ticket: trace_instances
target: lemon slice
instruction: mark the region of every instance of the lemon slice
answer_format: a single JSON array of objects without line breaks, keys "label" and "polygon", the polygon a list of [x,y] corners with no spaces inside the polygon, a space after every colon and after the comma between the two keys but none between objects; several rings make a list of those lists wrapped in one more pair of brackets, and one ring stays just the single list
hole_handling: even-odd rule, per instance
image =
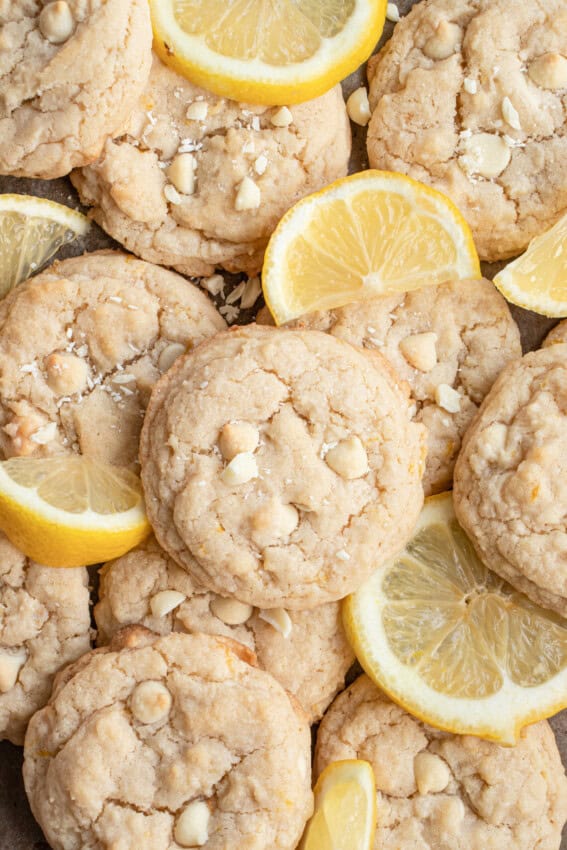
[{"label": "lemon slice", "polygon": [[306,828],[300,848],[302,850],[372,850],[376,827],[376,795],[375,780],[371,764],[362,760],[345,760],[331,763],[321,774],[314,789],[315,801],[315,811]]},{"label": "lemon slice", "polygon": [[456,521],[451,493],[427,499],[413,537],[404,550],[380,569],[354,594],[345,600],[343,614],[348,638],[368,675],[395,701],[428,724],[456,733],[471,734],[504,744],[515,744],[522,727],[551,715],[567,706],[567,623],[555,614],[540,608],[489,571],[480,561],[467,537]]},{"label": "lemon slice", "polygon": [[79,236],[85,235],[91,225],[85,216],[65,206],[46,199],[25,195],[5,194],[0,196],[0,297],[4,297],[16,284],[28,278],[45,264],[61,246],[70,242]]},{"label": "lemon slice", "polygon": [[137,476],[129,470],[112,466],[81,456],[65,456],[42,459],[16,458],[0,463],[0,527],[15,546],[36,562],[55,567],[71,567],[102,562],[122,555],[148,536],[150,528],[145,512],[141,484]]},{"label": "lemon slice", "polygon": [[509,302],[549,317],[567,317],[567,213],[553,227],[532,240],[524,254],[506,265],[494,278],[493,282]]},{"label": "lemon slice", "polygon": [[320,95],[347,76],[367,59],[380,37],[385,22],[386,0],[150,0],[155,50],[165,62],[192,81],[220,95],[237,100],[272,105],[298,103]]},{"label": "lemon slice", "polygon": [[453,203],[442,194],[401,174],[369,170],[337,181],[319,192],[302,199],[284,215],[271,237],[266,253],[262,275],[265,299],[277,325],[312,311],[329,309],[384,294],[411,290],[449,280],[480,277],[480,266],[469,227]]}]

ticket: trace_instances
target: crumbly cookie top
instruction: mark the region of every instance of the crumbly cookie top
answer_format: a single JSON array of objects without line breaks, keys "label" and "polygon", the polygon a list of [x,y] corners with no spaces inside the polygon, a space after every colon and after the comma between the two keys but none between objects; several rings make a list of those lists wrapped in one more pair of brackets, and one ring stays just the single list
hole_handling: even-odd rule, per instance
[{"label": "crumbly cookie top", "polygon": [[430,850],[530,850],[535,847],[553,850],[559,846],[562,827],[567,815],[567,781],[551,728],[546,721],[524,728],[517,746],[508,748],[470,736],[453,735],[427,726],[390,701],[366,676],[362,676],[335,700],[319,727],[316,754],[316,773],[320,773],[332,760],[360,758],[371,762],[375,775],[377,788],[377,831],[374,846],[377,850],[417,849]]},{"label": "crumbly cookie top", "polygon": [[356,349],[348,343],[317,331],[279,330],[252,325],[219,335],[180,361],[154,391],[144,424],[140,455],[149,516],[160,544],[202,584],[220,594],[263,607],[310,608],[342,597],[359,585],[382,560],[401,548],[421,508],[425,429],[411,421],[406,390],[381,355]]},{"label": "crumbly cookie top", "polygon": [[302,712],[294,707],[282,687],[268,674],[250,665],[253,657],[243,646],[219,637],[177,634],[160,637],[139,626],[120,632],[110,646],[88,654],[59,677],[48,705],[33,718],[26,740],[24,778],[33,811],[54,850],[69,850],[81,846],[113,847],[128,836],[128,846],[158,850],[199,845],[209,850],[222,850],[229,843],[245,850],[294,850],[312,809],[309,727]]}]

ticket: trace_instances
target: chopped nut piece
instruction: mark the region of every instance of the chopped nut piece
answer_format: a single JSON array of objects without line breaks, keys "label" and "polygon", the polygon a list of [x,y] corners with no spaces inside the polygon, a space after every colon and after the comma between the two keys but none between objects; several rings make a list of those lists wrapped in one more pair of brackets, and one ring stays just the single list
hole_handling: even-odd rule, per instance
[{"label": "chopped nut piece", "polygon": [[184,594],[178,591],[172,590],[163,590],[154,595],[150,602],[150,608],[153,616],[160,617],[165,616],[181,604],[187,598]]},{"label": "chopped nut piece", "polygon": [[361,87],[352,92],[348,99],[346,104],[348,115],[352,121],[361,126],[366,126],[370,120],[371,114],[367,90],[363,85]]},{"label": "chopped nut piece", "polygon": [[34,442],[40,445],[46,445],[54,439],[57,433],[57,425],[55,422],[51,422],[32,433],[30,439]]},{"label": "chopped nut piece", "polygon": [[216,296],[223,293],[224,289],[225,282],[222,276],[217,274],[210,277],[202,280],[201,284],[211,295]]},{"label": "chopped nut piece", "polygon": [[509,98],[505,96],[502,101],[501,109],[503,118],[513,129],[521,130],[521,126],[518,112]]},{"label": "chopped nut piece", "polygon": [[285,106],[283,106],[279,109],[271,116],[270,120],[273,125],[277,127],[286,127],[290,125],[293,121],[293,116],[290,110]]},{"label": "chopped nut piece", "polygon": [[398,7],[394,2],[388,2],[387,5],[386,17],[388,21],[395,23],[400,20],[400,15]]},{"label": "chopped nut piece", "polygon": [[457,24],[448,22],[447,20],[441,20],[436,29],[434,34],[426,42],[423,49],[424,54],[429,58],[437,60],[442,60],[447,58],[455,52],[459,44],[461,37],[461,29]]},{"label": "chopped nut piece", "polygon": [[171,343],[164,348],[161,352],[158,359],[158,367],[161,373],[167,371],[178,357],[185,353],[186,347],[179,343]]},{"label": "chopped nut piece", "polygon": [[148,680],[141,683],[133,690],[130,702],[130,707],[133,715],[140,722],[146,724],[154,723],[164,719],[169,714],[172,703],[172,698],[170,692],[161,682]]},{"label": "chopped nut piece", "polygon": [[353,479],[364,476],[368,471],[368,460],[366,451],[359,437],[355,436],[341,441],[334,447],[329,449],[325,456],[325,461],[330,468],[342,477],[346,479]]},{"label": "chopped nut piece", "polygon": [[249,619],[253,612],[252,606],[235,599],[230,599],[218,596],[210,602],[210,609],[215,616],[227,625],[240,625],[244,623]]},{"label": "chopped nut piece", "polygon": [[246,176],[241,182],[237,191],[235,202],[235,210],[241,211],[258,208],[260,206],[261,196],[260,189],[252,179]]},{"label": "chopped nut piece", "polygon": [[253,425],[246,422],[237,422],[235,423],[228,423],[222,428],[219,439],[219,447],[222,454],[226,460],[230,461],[238,454],[254,451],[258,445],[259,441],[259,430]]},{"label": "chopped nut piece", "polygon": [[477,93],[477,83],[475,79],[469,78],[464,78],[463,83],[464,90],[468,93],[473,95]]},{"label": "chopped nut piece", "polygon": [[460,411],[461,397],[459,393],[449,385],[445,383],[440,383],[435,390],[435,399],[437,404],[442,408],[451,413],[455,413]]},{"label": "chopped nut piece", "polygon": [[288,638],[292,631],[293,625],[288,613],[284,608],[275,608],[273,609],[267,609],[259,611],[259,618],[270,624],[275,629],[282,634],[284,638]]},{"label": "chopped nut piece", "polygon": [[435,754],[424,751],[417,754],[414,759],[414,774],[419,794],[437,793],[443,791],[447,786],[451,777],[449,768],[445,761]]},{"label": "chopped nut piece", "polygon": [[256,460],[254,456],[251,452],[243,452],[236,455],[225,468],[220,476],[222,481],[229,486],[244,484],[258,476],[258,469]]},{"label": "chopped nut piece", "polygon": [[422,333],[411,335],[400,341],[399,346],[400,350],[407,362],[415,368],[425,373],[430,371],[437,363],[437,354],[436,350],[437,334],[433,332]]},{"label": "chopped nut piece", "polygon": [[208,105],[206,101],[195,101],[188,106],[186,113],[186,117],[190,120],[203,121],[206,119],[208,112]]},{"label": "chopped nut piece", "polygon": [[31,436],[47,424],[35,414],[30,412],[28,415],[15,416],[7,425],[3,426],[3,431],[10,437],[12,444],[12,453],[17,456],[22,457],[32,454],[37,450],[38,444],[31,440]]},{"label": "chopped nut piece", "polygon": [[193,154],[189,153],[182,153],[175,156],[171,164],[166,170],[166,175],[177,191],[183,194],[193,194],[195,190],[195,174],[196,160]]},{"label": "chopped nut piece", "polygon": [[82,358],[70,353],[53,353],[46,358],[45,365],[47,376],[47,383],[50,389],[58,395],[70,395],[82,391],[86,387],[89,375],[89,366]]},{"label": "chopped nut piece", "polygon": [[54,44],[63,43],[70,37],[74,30],[75,24],[71,11],[68,4],[65,0],[58,0],[47,4],[42,10],[39,16],[39,28],[42,35],[50,42]]},{"label": "chopped nut piece", "polygon": [[210,812],[206,803],[202,801],[195,801],[188,804],[179,817],[175,826],[174,833],[174,837],[176,842],[183,847],[188,847],[201,846],[207,842],[208,838],[208,825],[210,817]]},{"label": "chopped nut piece", "polygon": [[459,157],[459,163],[468,174],[477,174],[488,179],[499,176],[509,164],[511,157],[510,148],[500,136],[487,133],[479,133],[463,140],[462,145],[463,155]]},{"label": "chopped nut piece", "polygon": [[242,309],[247,309],[253,306],[257,300],[261,292],[261,285],[258,277],[253,277],[248,280],[245,286],[240,303]]},{"label": "chopped nut piece", "polygon": [[531,62],[528,69],[528,74],[532,81],[543,88],[548,89],[560,89],[567,88],[567,58],[557,53],[547,53],[538,57]]},{"label": "chopped nut piece", "polygon": [[163,193],[166,200],[172,204],[177,205],[181,203],[182,199],[180,195],[172,184],[166,184],[163,189]]},{"label": "chopped nut piece", "polygon": [[12,689],[17,681],[18,676],[21,669],[27,660],[28,654],[25,648],[21,647],[14,650],[0,649],[0,693],[5,693]]}]

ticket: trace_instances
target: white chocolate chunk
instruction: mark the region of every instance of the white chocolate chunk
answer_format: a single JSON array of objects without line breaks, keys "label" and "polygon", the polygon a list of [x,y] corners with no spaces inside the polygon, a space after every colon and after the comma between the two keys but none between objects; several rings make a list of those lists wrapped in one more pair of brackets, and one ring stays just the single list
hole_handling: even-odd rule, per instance
[{"label": "white chocolate chunk", "polygon": [[230,461],[239,454],[243,453],[252,452],[257,448],[259,441],[259,431],[255,426],[247,422],[236,422],[232,423],[228,423],[222,428],[219,438],[219,447],[222,455],[225,460]]},{"label": "white chocolate chunk", "polygon": [[368,471],[368,460],[366,451],[359,437],[355,436],[341,441],[335,446],[329,449],[325,456],[325,460],[328,466],[343,478],[348,479],[353,479],[364,476]]},{"label": "white chocolate chunk", "polygon": [[367,90],[363,85],[361,87],[353,91],[347,100],[346,106],[348,115],[353,122],[361,126],[366,126],[370,120],[371,114]]},{"label": "white chocolate chunk", "polygon": [[57,425],[55,422],[51,422],[40,428],[30,435],[30,440],[40,445],[46,445],[54,439],[57,433]]},{"label": "white chocolate chunk", "polygon": [[179,343],[169,343],[161,352],[158,358],[158,367],[161,372],[167,371],[179,356],[186,352],[186,347]]},{"label": "white chocolate chunk", "polygon": [[299,522],[299,515],[297,510],[292,504],[283,504],[274,498],[269,500],[257,510],[252,519],[252,525],[259,541],[268,538],[272,541],[287,537],[296,529]]},{"label": "white chocolate chunk", "polygon": [[435,401],[440,407],[451,413],[456,413],[460,411],[461,397],[459,393],[449,385],[445,383],[440,383],[435,390]]},{"label": "white chocolate chunk", "polygon": [[443,791],[447,786],[451,777],[450,771],[445,761],[435,754],[424,751],[417,754],[414,759],[414,775],[419,794],[437,793]]},{"label": "white chocolate chunk", "polygon": [[243,211],[251,209],[255,209],[260,206],[261,198],[261,193],[259,188],[256,184],[250,177],[246,176],[240,183],[235,200],[235,209],[238,211]]},{"label": "white chocolate chunk", "polygon": [[234,626],[243,624],[249,619],[253,612],[253,606],[235,599],[225,598],[217,595],[210,603],[210,609],[215,616],[227,625]]},{"label": "white chocolate chunk", "polygon": [[208,841],[208,826],[210,818],[210,812],[206,803],[202,801],[194,801],[187,805],[177,820],[174,831],[174,837],[176,842],[183,847],[203,846]]},{"label": "white chocolate chunk", "polygon": [[172,699],[171,694],[165,685],[158,681],[147,680],[141,683],[133,690],[130,701],[130,706],[133,716],[140,722],[146,724],[154,723],[162,720],[169,714],[172,703]]},{"label": "white chocolate chunk", "polygon": [[184,594],[178,591],[172,590],[163,590],[154,595],[150,601],[150,608],[153,616],[157,617],[161,617],[165,616],[181,604],[187,598]]},{"label": "white chocolate chunk", "polygon": [[510,148],[500,136],[487,133],[480,133],[464,139],[461,144],[463,155],[459,157],[459,163],[467,173],[472,175],[477,174],[488,179],[494,178],[500,175],[509,164],[511,157]]},{"label": "white chocolate chunk", "polygon": [[259,611],[259,618],[263,620],[269,624],[285,638],[289,637],[292,631],[293,625],[288,613],[284,608],[275,608],[273,609],[267,609]]},{"label": "white chocolate chunk", "polygon": [[221,480],[229,486],[241,485],[257,477],[259,473],[256,460],[252,452],[243,452],[236,455],[228,464],[220,475]]},{"label": "white chocolate chunk", "polygon": [[188,106],[186,113],[186,117],[190,120],[203,121],[206,119],[208,112],[208,105],[206,101],[195,101]]},{"label": "white chocolate chunk", "polygon": [[429,372],[437,363],[437,354],[436,350],[437,334],[433,332],[423,332],[425,333],[414,334],[402,339],[399,344],[400,350],[404,357],[410,365],[422,372]]},{"label": "white chocolate chunk", "polygon": [[293,116],[291,112],[288,107],[283,106],[275,112],[271,117],[270,120],[272,124],[277,127],[286,127],[290,125],[293,121]]},{"label": "white chocolate chunk", "polygon": [[163,189],[164,196],[168,202],[174,205],[179,205],[182,201],[181,196],[176,189],[172,184],[166,184]]},{"label": "white chocolate chunk", "polygon": [[265,173],[268,163],[267,157],[263,154],[259,155],[254,163],[254,169],[256,173],[260,176]]},{"label": "white chocolate chunk", "polygon": [[501,108],[502,116],[508,125],[514,129],[521,130],[521,126],[518,112],[512,103],[509,97],[505,96],[502,101]]},{"label": "white chocolate chunk", "polygon": [[68,4],[65,0],[55,0],[55,2],[48,3],[42,10],[39,16],[39,28],[41,33],[50,43],[57,44],[63,43],[72,35],[75,25],[74,19]]},{"label": "white chocolate chunk", "polygon": [[457,24],[451,23],[446,20],[441,20],[437,26],[434,34],[426,42],[423,48],[424,54],[429,58],[437,60],[442,60],[447,58],[452,55],[456,51],[461,38],[461,29]]},{"label": "white chocolate chunk", "polygon": [[0,693],[6,693],[13,688],[17,681],[19,673],[21,669],[27,660],[28,654],[24,646],[14,650],[0,649]]},{"label": "white chocolate chunk", "polygon": [[531,62],[528,68],[528,74],[532,81],[541,87],[547,89],[560,89],[567,88],[567,58],[558,53],[547,53],[538,57]]},{"label": "white chocolate chunk", "polygon": [[400,20],[400,15],[398,7],[394,2],[388,2],[387,4],[386,17],[388,21],[395,23]]},{"label": "white chocolate chunk", "polygon": [[50,389],[58,395],[71,395],[81,391],[86,387],[89,374],[89,368],[85,360],[71,353],[53,353],[46,358],[45,365],[47,376],[47,383]]},{"label": "white chocolate chunk", "polygon": [[195,176],[196,160],[193,154],[189,153],[182,153],[175,156],[171,164],[166,170],[166,176],[178,192],[189,195],[194,193],[195,189]]},{"label": "white chocolate chunk", "polygon": [[477,94],[477,84],[476,80],[466,77],[463,81],[463,87],[466,92],[472,95]]}]

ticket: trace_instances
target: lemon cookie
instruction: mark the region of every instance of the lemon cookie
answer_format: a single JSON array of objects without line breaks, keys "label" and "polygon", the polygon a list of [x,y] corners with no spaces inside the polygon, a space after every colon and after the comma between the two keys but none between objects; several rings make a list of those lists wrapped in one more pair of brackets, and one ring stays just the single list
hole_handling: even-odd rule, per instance
[{"label": "lemon cookie", "polygon": [[347,174],[350,146],[350,129],[340,86],[312,101],[288,107],[253,106],[222,99],[191,84],[155,58],[148,86],[120,139],[107,141],[99,161],[71,176],[84,204],[93,205],[93,218],[115,239],[141,257],[191,275],[211,274],[215,266],[256,274],[260,269],[267,240],[283,213],[300,198]]},{"label": "lemon cookie", "polygon": [[567,319],[558,323],[547,335],[543,343],[543,347],[547,347],[559,343],[567,343]]},{"label": "lemon cookie", "polygon": [[346,639],[342,625],[339,603],[333,602],[309,611],[261,610],[235,599],[222,597],[198,587],[185,570],[174,563],[152,538],[124,556],[105,565],[101,572],[98,603],[95,608],[99,644],[106,644],[120,628],[130,624],[139,623],[160,634],[181,631],[223,635],[238,641],[254,652],[260,665],[269,672],[289,691],[295,695],[304,708],[311,722],[318,720],[335,695],[344,685],[344,678],[355,657]]},{"label": "lemon cookie", "polygon": [[370,762],[375,773],[377,792],[377,827],[374,850],[480,850],[489,847],[495,850],[559,850],[563,825],[567,819],[567,780],[551,727],[544,721],[525,728],[516,747],[504,747],[475,737],[456,735],[438,730],[426,725],[389,700],[366,676],[362,676],[335,700],[319,727],[316,752],[316,774],[333,761],[343,759],[363,759]]},{"label": "lemon cookie", "polygon": [[564,485],[567,473],[567,344],[556,344],[527,355],[505,368],[484,401],[477,417],[465,436],[455,470],[454,500],[457,517],[485,564],[537,603],[567,616],[567,491]]},{"label": "lemon cookie", "polygon": [[159,542],[199,583],[223,596],[233,596],[261,608],[283,607],[301,610],[339,599],[360,585],[378,564],[401,547],[412,529],[421,506],[425,429],[411,421],[406,389],[379,353],[362,351],[343,341],[317,331],[279,330],[252,325],[221,334],[178,362],[154,390],[144,424],[140,454],[148,514]]},{"label": "lemon cookie", "polygon": [[120,253],[106,251],[63,261],[13,290],[0,305],[0,450],[4,457],[29,455],[37,458],[73,450],[118,465],[131,465],[137,461],[139,434],[145,407],[155,381],[187,347],[195,346],[226,326],[224,321],[202,291],[176,274]]},{"label": "lemon cookie", "polygon": [[22,744],[28,720],[33,713],[45,705],[49,697],[55,673],[67,664],[77,659],[90,649],[90,618],[87,570],[82,567],[64,570],[51,569],[31,562],[0,533],[0,739],[6,738],[16,744]]},{"label": "lemon cookie", "polygon": [[152,34],[147,3],[143,0],[58,0],[49,3],[36,0],[0,0],[0,173],[31,177],[53,178],[66,174],[74,167],[87,164],[98,156],[107,136],[122,130],[144,87],[150,71]]},{"label": "lemon cookie", "polygon": [[512,2],[508,0],[428,0],[417,4],[397,25],[389,43],[369,65],[371,119],[368,129],[367,145],[371,167],[403,172],[438,189],[453,199],[469,223],[481,258],[490,262],[519,254],[533,237],[552,225],[567,207],[567,185],[562,177],[567,166],[567,9],[563,0]]},{"label": "lemon cookie", "polygon": [[269,674],[252,666],[253,656],[245,647],[224,638],[201,635],[172,634],[161,637],[139,626],[120,631],[109,647],[87,654],[58,677],[49,704],[32,718],[26,737],[24,779],[31,808],[53,850],[76,850],[87,847],[163,850],[199,846],[210,850],[237,847],[241,850],[294,850],[312,810],[309,727],[301,709]]},{"label": "lemon cookie", "polygon": [[[326,331],[355,345],[380,351],[390,362],[398,374],[409,384],[415,406],[415,420],[424,424],[428,430],[428,450],[423,483],[425,496],[450,488],[455,460],[459,450],[462,436],[498,374],[509,361],[521,356],[520,335],[505,300],[488,280],[450,282],[414,291],[365,301],[329,311],[319,311],[296,321],[293,326]],[[269,323],[269,314],[263,310],[260,321]]]}]

